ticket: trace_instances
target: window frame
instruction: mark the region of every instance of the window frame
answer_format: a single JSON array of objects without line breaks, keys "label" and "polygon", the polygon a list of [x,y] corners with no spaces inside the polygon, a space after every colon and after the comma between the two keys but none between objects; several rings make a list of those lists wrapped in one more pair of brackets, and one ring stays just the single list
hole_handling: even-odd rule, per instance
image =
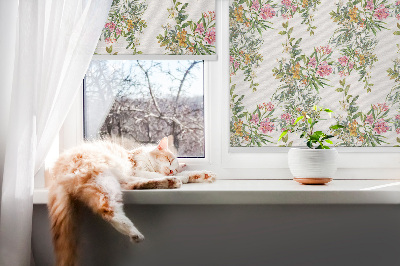
[{"label": "window frame", "polygon": [[[204,100],[205,158],[181,158],[180,162],[187,163],[189,169],[197,170],[204,169],[216,172],[220,179],[291,179],[292,177],[288,168],[287,159],[288,148],[267,147],[263,148],[231,148],[229,144],[229,111],[229,4],[230,0],[217,0],[216,4],[217,26],[217,47],[218,61],[204,61]],[[400,179],[400,148],[390,147],[362,148],[346,148],[338,147],[339,156],[338,163],[338,170],[334,178],[339,179]],[[83,142],[83,93],[80,93],[65,121],[60,133],[60,152]],[[104,59],[104,57],[94,55],[92,59]],[[146,59],[160,59],[156,57]]]}]

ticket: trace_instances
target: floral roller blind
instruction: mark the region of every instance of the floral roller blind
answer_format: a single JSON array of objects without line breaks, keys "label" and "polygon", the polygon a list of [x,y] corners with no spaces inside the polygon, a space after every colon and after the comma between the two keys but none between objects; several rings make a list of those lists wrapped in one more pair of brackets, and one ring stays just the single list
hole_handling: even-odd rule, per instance
[{"label": "floral roller blind", "polygon": [[166,1],[160,0],[114,0],[106,23],[96,49],[95,54],[116,56],[116,58],[120,55],[140,55],[142,59],[144,55],[183,55],[191,59],[204,59],[213,60],[217,59],[215,46],[216,42],[215,5],[215,0],[170,0]]},{"label": "floral roller blind", "polygon": [[[318,124],[318,128],[334,135],[333,141],[336,146],[365,147],[398,146],[400,141],[400,23],[400,1],[390,0],[356,0],[350,1],[312,0],[230,0],[230,147],[287,146],[305,146],[304,140],[294,133],[290,133],[277,143],[280,134],[298,117],[303,115],[314,116],[313,105],[331,109],[334,113]],[[334,130],[328,128],[337,123],[345,127]],[[301,120],[297,126],[305,128],[307,121]]]}]

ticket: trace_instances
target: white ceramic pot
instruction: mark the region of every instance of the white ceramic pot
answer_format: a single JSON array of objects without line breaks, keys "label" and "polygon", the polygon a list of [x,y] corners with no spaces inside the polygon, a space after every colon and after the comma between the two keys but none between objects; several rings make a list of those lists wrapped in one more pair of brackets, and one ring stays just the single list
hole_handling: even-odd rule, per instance
[{"label": "white ceramic pot", "polygon": [[288,162],[290,170],[295,180],[301,183],[308,184],[323,184],[328,182],[332,180],[332,177],[335,173],[337,169],[337,161],[338,153],[336,149],[319,149],[297,148],[293,148],[289,150],[288,157]]}]

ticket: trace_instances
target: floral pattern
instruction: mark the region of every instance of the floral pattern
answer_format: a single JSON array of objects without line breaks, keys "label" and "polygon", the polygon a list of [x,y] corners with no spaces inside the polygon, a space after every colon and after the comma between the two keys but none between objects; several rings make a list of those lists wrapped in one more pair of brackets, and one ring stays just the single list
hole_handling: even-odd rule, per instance
[{"label": "floral pattern", "polygon": [[157,38],[160,46],[165,48],[167,54],[182,54],[205,55],[215,54],[216,31],[215,28],[215,11],[204,12],[198,20],[189,20],[189,16],[186,12],[186,8],[188,7],[189,3],[184,4],[175,0],[173,0],[173,6],[167,9],[169,14],[168,18],[172,20],[175,24],[173,27],[170,23],[162,26],[164,30],[164,34],[160,34]]},{"label": "floral pattern", "polygon": [[130,50],[132,54],[141,54],[141,51],[137,50],[137,46],[140,44],[138,34],[143,33],[143,31],[147,26],[146,22],[142,18],[143,13],[147,10],[147,5],[144,1],[138,0],[125,1],[123,0],[114,0],[111,7],[107,21],[100,37],[100,40],[104,40],[108,46],[105,47],[106,53],[115,55],[119,52],[113,52],[113,43],[116,43],[120,38],[124,38],[127,43],[126,50]]},{"label": "floral pattern", "polygon": [[345,116],[340,115],[335,117],[337,124],[343,125],[345,128],[340,128],[333,131],[333,135],[338,139],[337,146],[348,146],[352,147],[359,146],[363,147],[370,146],[374,147],[386,143],[384,134],[389,130],[390,119],[388,116],[389,108],[386,103],[380,103],[372,104],[366,113],[361,111],[357,103],[359,96],[354,96],[349,93],[351,85],[346,85],[346,80],[344,79],[340,81],[341,87],[335,90],[343,94],[343,98],[339,102],[342,110],[346,112]]},{"label": "floral pattern", "polygon": [[[111,8],[94,54],[105,55],[162,55],[166,54],[177,55],[193,55],[200,60],[216,58],[216,34],[215,11],[215,0],[196,0],[196,4],[189,0],[177,1],[178,0],[161,1],[139,0],[113,0]],[[141,43],[144,39],[146,43]],[[158,16],[155,20],[155,14]]]},{"label": "floral pattern", "polygon": [[279,11],[282,17],[288,19],[292,18],[297,13],[301,13],[302,20],[301,24],[307,25],[307,29],[310,33],[310,35],[314,35],[314,31],[317,27],[311,24],[314,20],[312,13],[316,11],[318,6],[322,2],[319,0],[281,0],[281,3],[277,6],[279,7]]},{"label": "floral pattern", "polygon": [[341,61],[336,62],[336,66],[341,76],[348,76],[353,71],[357,71],[359,75],[359,80],[364,81],[364,87],[367,92],[371,92],[373,84],[370,82],[372,65],[378,60],[374,52],[376,46],[378,42],[376,36],[377,32],[385,29],[385,21],[390,14],[387,1],[360,0],[358,1],[349,1],[345,4],[338,2],[336,11],[330,13],[332,20],[340,26],[335,32],[330,41],[331,44],[340,49],[341,57],[346,59],[346,64]]},{"label": "floral pattern", "polygon": [[270,28],[272,23],[269,20],[273,18],[276,13],[273,6],[269,5],[271,1],[263,1],[255,0],[251,1],[244,1],[244,4],[239,4],[239,1],[235,1],[230,7],[230,74],[233,77],[238,71],[243,73],[245,76],[245,81],[250,81],[250,88],[255,92],[259,84],[254,82],[255,75],[254,68],[258,67],[262,61],[263,58],[259,52],[260,48],[263,43],[262,38],[262,32]]},{"label": "floral pattern", "polygon": [[[374,78],[377,73],[382,80],[382,69],[376,67],[377,62],[382,62],[382,53],[378,50],[382,37],[391,32],[395,35],[400,35],[400,23],[392,22],[400,19],[400,1],[386,0],[364,0],[340,1],[330,4],[331,8],[323,25],[315,22],[314,18],[319,6],[331,1],[291,0],[250,1],[238,0],[231,0],[230,11],[230,88],[231,104],[230,145],[234,147],[281,146],[304,145],[294,132],[290,132],[278,142],[279,135],[300,116],[311,118],[317,115],[313,109],[313,105],[321,105],[334,111],[332,117],[321,122],[320,129],[326,129],[333,125],[339,124],[343,126],[329,131],[336,137],[332,140],[336,146],[360,147],[393,146],[400,146],[400,105],[400,57],[393,58],[391,67],[387,69],[387,81],[394,84],[391,89],[378,84]],[[274,40],[279,40],[282,46],[281,58],[270,58],[269,47],[276,49]],[[332,29],[331,34],[322,43],[320,38],[314,39],[322,26]],[[307,122],[306,118],[297,122],[296,127],[305,127]],[[260,73],[274,78],[277,82],[270,80],[266,83]],[[304,35],[306,31],[310,32],[308,37]],[[254,95],[259,95],[260,103]],[[325,99],[329,95],[333,100]],[[311,43],[316,46],[310,47]],[[376,93],[381,96],[375,97]]]}]

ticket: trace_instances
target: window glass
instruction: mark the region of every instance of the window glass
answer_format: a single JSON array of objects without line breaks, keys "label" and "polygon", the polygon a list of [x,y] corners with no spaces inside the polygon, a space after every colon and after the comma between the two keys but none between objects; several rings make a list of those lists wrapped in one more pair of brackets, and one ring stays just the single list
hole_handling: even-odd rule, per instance
[{"label": "window glass", "polygon": [[187,60],[163,60],[159,61],[149,60],[93,60],[86,74],[84,90],[84,137],[89,140],[102,138],[103,139],[111,138],[122,143],[125,147],[130,148],[144,144],[156,144],[163,136],[169,136],[170,148],[176,151],[179,157],[204,157],[204,116],[203,61]]}]

